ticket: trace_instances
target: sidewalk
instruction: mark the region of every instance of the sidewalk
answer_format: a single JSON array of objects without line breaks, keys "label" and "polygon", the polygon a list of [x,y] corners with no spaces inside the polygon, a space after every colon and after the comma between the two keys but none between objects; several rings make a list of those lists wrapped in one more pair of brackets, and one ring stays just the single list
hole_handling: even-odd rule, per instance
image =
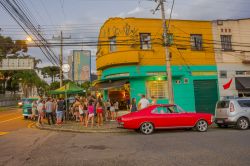
[{"label": "sidewalk", "polygon": [[[130,130],[121,128],[118,128],[118,123],[115,121],[108,121],[104,122],[103,126],[97,127],[98,126],[91,127],[90,124],[87,128],[80,124],[80,122],[70,121],[65,121],[67,122],[61,125],[51,125],[45,124],[41,125],[37,123],[36,126],[38,128],[42,130],[62,131],[66,132],[70,132],[87,133],[121,133],[134,132],[134,130]],[[118,116],[120,116],[128,113],[128,111],[119,111],[118,114]]]}]

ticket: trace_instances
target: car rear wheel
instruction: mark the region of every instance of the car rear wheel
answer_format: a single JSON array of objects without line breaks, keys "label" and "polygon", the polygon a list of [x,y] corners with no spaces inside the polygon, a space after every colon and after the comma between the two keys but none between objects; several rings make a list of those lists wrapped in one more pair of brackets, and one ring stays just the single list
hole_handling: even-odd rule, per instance
[{"label": "car rear wheel", "polygon": [[243,117],[244,118],[240,118],[237,122],[237,128],[243,130],[244,130],[248,129],[249,125],[249,123],[248,119],[247,119]]},{"label": "car rear wheel", "polygon": [[208,127],[208,125],[206,121],[204,120],[199,120],[196,125],[196,129],[200,132],[203,132],[207,131]]},{"label": "car rear wheel", "polygon": [[154,127],[152,123],[148,122],[144,122],[140,127],[140,130],[142,133],[147,135],[153,133],[154,129]]}]

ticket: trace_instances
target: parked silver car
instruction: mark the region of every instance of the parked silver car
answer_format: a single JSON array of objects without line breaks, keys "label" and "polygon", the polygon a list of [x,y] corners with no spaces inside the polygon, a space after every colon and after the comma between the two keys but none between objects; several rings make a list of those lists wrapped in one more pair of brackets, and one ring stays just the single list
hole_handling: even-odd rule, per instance
[{"label": "parked silver car", "polygon": [[250,122],[250,98],[235,98],[233,99],[226,99],[218,101],[216,105],[215,114],[215,123],[220,127],[226,127],[230,125],[238,126],[236,127],[243,130],[248,129]]}]

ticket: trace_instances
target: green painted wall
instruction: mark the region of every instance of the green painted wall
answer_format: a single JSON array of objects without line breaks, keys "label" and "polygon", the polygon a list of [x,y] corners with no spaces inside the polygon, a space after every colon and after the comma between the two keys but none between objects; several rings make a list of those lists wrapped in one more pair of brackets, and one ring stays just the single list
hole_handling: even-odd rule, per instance
[{"label": "green painted wall", "polygon": [[[173,84],[174,97],[175,103],[179,105],[187,111],[191,112],[195,111],[195,100],[193,80],[204,80],[217,79],[217,75],[205,76],[192,76],[192,71],[201,71],[199,72],[209,71],[216,72],[216,66],[192,66],[188,67],[184,66],[172,66]],[[108,78],[111,79],[128,79],[130,83],[130,95],[131,99],[135,97],[137,102],[139,101],[142,94],[146,94],[146,81],[154,79],[157,76],[151,76],[147,75],[147,72],[166,72],[166,66],[124,66],[122,67],[116,67],[108,69],[103,71],[102,76],[102,80],[106,80],[105,76],[122,73],[129,73],[130,76],[128,77]],[[168,99],[164,99],[163,100],[159,100],[156,102],[160,104],[164,103],[168,103]],[[188,78],[188,83],[184,83],[184,78]],[[176,80],[180,80],[180,84],[176,84]],[[165,79],[166,81],[166,77],[162,77]],[[103,95],[108,95],[107,93]]]}]

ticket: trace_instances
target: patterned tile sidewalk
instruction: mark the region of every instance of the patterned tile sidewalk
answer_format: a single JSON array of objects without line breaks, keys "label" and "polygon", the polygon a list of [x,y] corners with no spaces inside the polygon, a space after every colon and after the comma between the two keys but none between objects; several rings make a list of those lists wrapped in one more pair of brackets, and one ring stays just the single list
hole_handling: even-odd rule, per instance
[{"label": "patterned tile sidewalk", "polygon": [[[66,121],[64,124],[60,125],[49,125],[46,123],[42,125],[41,125],[37,123],[36,126],[38,128],[44,130],[60,131],[71,132],[90,133],[119,133],[134,132],[133,130],[129,130],[121,128],[119,128],[118,123],[115,121],[104,121],[104,124],[101,126],[95,126],[91,127],[90,125],[87,127],[86,127],[79,123],[81,122],[70,121]],[[128,111],[120,111],[119,114],[119,116],[123,115],[128,113]]]}]

